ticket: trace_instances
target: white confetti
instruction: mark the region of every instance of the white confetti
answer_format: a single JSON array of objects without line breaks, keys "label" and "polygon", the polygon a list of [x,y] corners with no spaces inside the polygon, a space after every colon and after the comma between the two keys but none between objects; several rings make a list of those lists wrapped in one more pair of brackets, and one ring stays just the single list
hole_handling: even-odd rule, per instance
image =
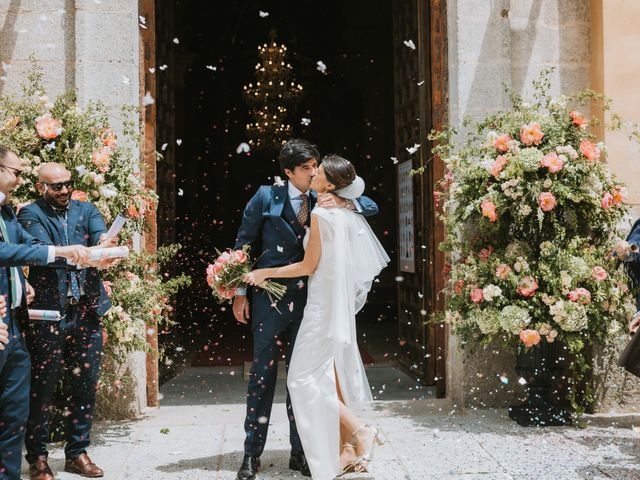
[{"label": "white confetti", "polygon": [[171,454],[169,455],[180,455],[184,452],[180,451],[174,451],[169,453]]},{"label": "white confetti", "polygon": [[268,417],[265,416],[261,416],[257,418],[258,422],[258,423],[262,424],[266,424],[268,421]]},{"label": "white confetti", "polygon": [[395,279],[396,282],[400,282],[404,281],[404,277],[402,276],[396,276]]},{"label": "white confetti", "polygon": [[259,15],[261,18],[265,18],[265,17],[269,16],[269,12],[259,11]]},{"label": "white confetti", "polygon": [[216,66],[208,65],[207,64],[206,68],[212,71],[216,71],[217,69],[217,67]]},{"label": "white confetti", "polygon": [[280,176],[274,176],[274,186],[284,186],[285,184],[285,183]]},{"label": "white confetti", "polygon": [[284,251],[283,247],[278,245],[277,247],[277,251],[281,253]]},{"label": "white confetti", "polygon": [[290,312],[293,312],[294,308],[294,302],[291,302],[288,306]]},{"label": "white confetti", "polygon": [[509,383],[509,380],[507,376],[501,375],[499,378],[501,382],[501,383],[505,384],[505,385]]},{"label": "white confetti", "polygon": [[126,77],[127,76],[122,75],[122,82],[126,85],[130,85],[130,78]]},{"label": "white confetti", "polygon": [[326,71],[327,67],[325,63],[321,61],[317,61],[317,70],[324,74],[326,74]]},{"label": "white confetti", "polygon": [[155,101],[150,92],[148,90],[142,100],[143,106],[147,106],[151,105],[155,103]]},{"label": "white confetti", "polygon": [[527,382],[524,378],[520,377],[518,381],[518,382],[520,385],[524,385],[528,383]]},{"label": "white confetti", "polygon": [[179,196],[183,196],[184,194],[183,189],[181,188],[179,188],[177,194]]},{"label": "white confetti", "polygon": [[154,74],[156,70],[155,67],[151,67],[150,69],[149,67],[149,72],[153,74],[153,72]]},{"label": "white confetti", "polygon": [[176,36],[174,39],[173,37],[173,42],[174,44],[178,44],[180,43],[178,38]]},{"label": "white confetti", "polygon": [[146,25],[146,18],[143,16],[139,16],[139,22]]},{"label": "white confetti", "polygon": [[405,40],[404,43],[405,46],[414,50],[416,49],[416,46],[413,40]]},{"label": "white confetti", "polygon": [[410,154],[414,154],[420,148],[420,144],[414,144],[414,146],[412,147],[405,147],[408,153]]},{"label": "white confetti", "polygon": [[161,145],[161,150],[163,151],[167,151],[166,150],[168,146],[168,143],[163,143],[162,147]]},{"label": "white confetti", "polygon": [[177,139],[176,142],[176,143],[179,147],[182,143],[182,139]]},{"label": "white confetti", "polygon": [[237,154],[246,153],[247,153],[250,151],[250,147],[247,143],[243,142],[239,144],[236,150]]},{"label": "white confetti", "polygon": [[162,71],[163,71],[167,69],[168,68],[166,64],[164,64],[158,68]]},{"label": "white confetti", "polygon": [[426,82],[423,80],[419,82],[418,81],[417,85],[420,86],[424,84]]},{"label": "white confetti", "polygon": [[305,126],[308,126],[311,122],[312,121],[308,118],[302,118],[301,120],[301,124]]},{"label": "white confetti", "polygon": [[392,161],[394,165],[398,163],[398,161],[397,157],[390,157],[390,158]]}]

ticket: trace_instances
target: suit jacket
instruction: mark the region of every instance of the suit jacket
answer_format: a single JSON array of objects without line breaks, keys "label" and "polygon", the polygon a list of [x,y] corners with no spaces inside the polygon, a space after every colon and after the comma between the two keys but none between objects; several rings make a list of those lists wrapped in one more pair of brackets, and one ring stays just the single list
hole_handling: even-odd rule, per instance
[{"label": "suit jacket", "polygon": [[[30,269],[29,280],[37,293],[31,308],[38,309],[57,309],[63,314],[67,299],[69,270],[77,271],[79,285],[83,289],[87,304],[94,309],[99,316],[104,315],[112,305],[103,285],[100,274],[96,268],[88,268],[77,270],[75,266],[69,266],[65,264],[54,268],[46,268],[34,267]],[[35,202],[21,209],[18,217],[21,224],[33,237],[47,245],[62,246],[67,245],[62,223],[55,211],[44,199],[40,198]],[[97,209],[93,204],[71,199],[67,214],[67,222],[68,244],[73,245],[96,246],[99,242],[100,236],[107,231],[103,218]]]},{"label": "suit jacket", "polygon": [[[265,268],[283,266],[301,261],[304,257],[303,239],[306,231],[299,223],[289,198],[287,182],[282,186],[261,186],[246,206],[234,248],[238,249],[247,244],[251,246],[252,258],[256,263],[255,268]],[[297,307],[300,301],[306,302],[306,288],[307,278],[272,279],[287,287],[287,292],[281,303],[285,305],[294,300]],[[270,298],[259,288],[253,298],[252,322],[255,327],[272,310]],[[370,216],[378,213],[378,207],[374,201],[364,196],[358,199],[363,215]],[[309,211],[315,206],[317,196],[312,190],[309,197]],[[280,307],[282,321],[288,321],[289,309]]]},{"label": "suit jacket", "polygon": [[[11,321],[10,310],[16,308],[11,304],[10,285],[10,267],[33,266],[42,266],[47,265],[48,253],[48,247],[27,233],[18,221],[12,208],[8,206],[1,206],[0,211],[6,226],[9,239],[1,239],[0,244],[0,294],[6,295],[7,301],[9,321]],[[28,332],[28,319],[25,280],[21,267],[16,269],[22,286],[23,294],[19,308],[14,312],[17,316],[17,325],[21,327],[23,332]]]}]

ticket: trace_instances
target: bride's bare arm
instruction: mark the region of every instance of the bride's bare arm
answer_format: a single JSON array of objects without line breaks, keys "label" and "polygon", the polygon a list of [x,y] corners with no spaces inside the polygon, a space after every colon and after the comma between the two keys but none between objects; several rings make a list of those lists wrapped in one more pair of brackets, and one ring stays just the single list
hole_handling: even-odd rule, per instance
[{"label": "bride's bare arm", "polygon": [[311,214],[311,225],[309,237],[305,253],[304,259],[300,262],[281,267],[268,268],[255,270],[245,276],[245,281],[252,285],[261,285],[266,279],[273,278],[290,278],[310,275],[315,272],[321,255],[321,241],[317,217]]}]

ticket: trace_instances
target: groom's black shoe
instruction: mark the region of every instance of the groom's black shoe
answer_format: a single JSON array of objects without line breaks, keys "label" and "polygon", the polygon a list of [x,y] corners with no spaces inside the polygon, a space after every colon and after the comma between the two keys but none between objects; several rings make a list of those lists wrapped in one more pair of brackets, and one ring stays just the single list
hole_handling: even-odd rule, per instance
[{"label": "groom's black shoe", "polygon": [[256,474],[260,466],[260,457],[255,457],[245,454],[242,464],[235,480],[253,480],[256,478]]},{"label": "groom's black shoe", "polygon": [[292,470],[299,471],[304,476],[311,477],[311,473],[304,453],[298,453],[294,454],[292,453],[290,458],[289,467]]}]

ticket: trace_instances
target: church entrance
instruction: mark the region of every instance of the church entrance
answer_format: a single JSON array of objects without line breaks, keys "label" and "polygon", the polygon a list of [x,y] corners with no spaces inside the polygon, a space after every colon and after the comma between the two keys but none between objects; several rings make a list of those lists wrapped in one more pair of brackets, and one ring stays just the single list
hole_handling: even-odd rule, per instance
[{"label": "church entrance", "polygon": [[[216,304],[205,281],[205,269],[218,250],[233,246],[245,204],[262,184],[273,184],[281,174],[276,161],[279,138],[272,130],[257,134],[246,127],[258,120],[242,87],[260,91],[255,65],[260,61],[283,60],[286,67],[266,80],[294,85],[282,90],[282,100],[269,103],[269,109],[287,108],[282,118],[283,138],[300,137],[314,142],[322,154],[337,153],[352,161],[367,184],[366,194],[377,202],[381,212],[369,222],[392,259],[369,295],[369,301],[357,319],[364,362],[398,361],[424,384],[435,385],[435,356],[436,334],[425,322],[424,310],[435,307],[420,300],[429,297],[430,280],[433,251],[431,226],[425,220],[429,214],[431,171],[420,177],[410,177],[412,202],[404,204],[404,235],[411,229],[412,246],[405,236],[401,249],[412,248],[413,266],[408,270],[399,263],[399,165],[418,167],[429,157],[426,135],[432,124],[428,110],[431,84],[424,59],[428,59],[428,1],[406,2],[411,8],[400,8],[390,0],[375,2],[329,0],[325,2],[282,0],[278,2],[182,0],[169,2],[155,1],[155,60],[154,64],[157,150],[165,157],[157,166],[157,181],[161,204],[158,214],[158,244],[180,243],[183,247],[173,267],[192,276],[194,285],[177,299],[176,324],[160,333],[160,345],[173,360],[160,364],[161,375],[169,375],[175,363],[194,366],[230,365],[252,360],[250,327],[237,324],[229,306]],[[412,154],[406,148],[422,142],[420,152]],[[268,139],[266,149],[256,144],[256,139]]]}]

